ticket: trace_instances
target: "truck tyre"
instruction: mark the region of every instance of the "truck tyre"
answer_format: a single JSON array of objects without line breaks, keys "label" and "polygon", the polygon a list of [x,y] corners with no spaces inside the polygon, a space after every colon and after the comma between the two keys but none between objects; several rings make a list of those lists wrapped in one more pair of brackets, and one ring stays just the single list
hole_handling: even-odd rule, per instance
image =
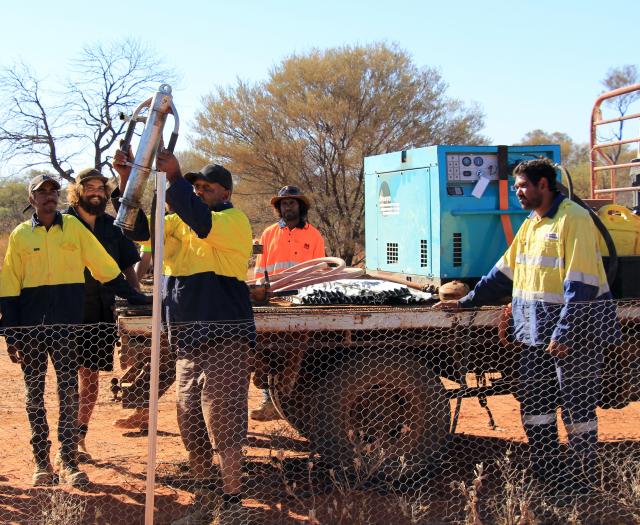
[{"label": "truck tyre", "polygon": [[308,438],[313,434],[314,420],[312,415],[315,410],[315,404],[314,393],[317,389],[316,384],[309,381],[304,382],[297,381],[292,391],[286,394],[279,391],[271,389],[270,394],[281,417],[285,419],[302,435]]},{"label": "truck tyre", "polygon": [[331,464],[353,469],[375,467],[385,475],[395,478],[421,468],[431,460],[444,444],[448,436],[450,423],[450,405],[443,386],[439,378],[425,366],[421,366],[415,356],[409,352],[369,350],[349,357],[329,371],[320,382],[316,397],[316,415],[310,437],[315,449]]}]

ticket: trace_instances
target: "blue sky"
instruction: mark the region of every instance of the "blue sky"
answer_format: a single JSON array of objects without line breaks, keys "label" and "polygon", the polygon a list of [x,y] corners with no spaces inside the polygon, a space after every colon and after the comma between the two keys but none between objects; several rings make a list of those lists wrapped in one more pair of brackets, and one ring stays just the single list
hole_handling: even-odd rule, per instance
[{"label": "blue sky", "polygon": [[[73,0],[14,2],[3,4],[0,65],[6,66],[19,59],[31,65],[39,76],[63,75],[68,63],[84,44],[134,37],[155,50],[182,78],[174,90],[174,101],[187,127],[200,105],[201,97],[219,85],[233,84],[236,78],[257,80],[265,78],[269,69],[289,54],[310,49],[383,41],[396,44],[411,53],[417,65],[437,67],[449,85],[448,94],[467,102],[478,102],[486,115],[484,132],[494,144],[516,142],[528,131],[537,128],[568,133],[575,141],[587,142],[591,106],[602,89],[600,82],[610,67],[640,63],[640,44],[637,27],[640,16],[640,0],[624,0],[609,4],[589,0],[452,2],[300,1],[246,1],[226,2],[187,0],[89,3]],[[184,138],[177,147],[187,147]]]}]

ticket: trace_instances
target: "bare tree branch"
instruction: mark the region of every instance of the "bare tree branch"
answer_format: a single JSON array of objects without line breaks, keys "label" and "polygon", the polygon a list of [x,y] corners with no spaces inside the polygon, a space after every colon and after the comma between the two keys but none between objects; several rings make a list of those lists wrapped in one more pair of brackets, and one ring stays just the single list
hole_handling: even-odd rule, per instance
[{"label": "bare tree branch", "polygon": [[9,102],[3,105],[2,113],[0,113],[0,152],[4,158],[12,158],[20,156],[30,159],[27,163],[29,167],[50,165],[60,177],[67,178],[68,162],[72,155],[61,155],[57,149],[57,144],[79,138],[78,134],[70,130],[67,104],[55,105],[52,101],[45,100],[41,88],[41,80],[23,63],[0,72],[0,95]]},{"label": "bare tree branch", "polygon": [[118,118],[121,113],[127,114],[156,91],[160,83],[174,83],[177,77],[154,53],[132,39],[108,45],[94,44],[85,46],[76,59],[72,61],[64,89],[57,94],[54,87],[45,85],[25,64],[18,64],[0,72],[0,154],[7,159],[21,158],[21,167],[48,166],[61,177],[71,181],[71,161],[89,148],[93,153],[93,165],[100,170],[108,164],[105,153],[113,148],[125,130],[126,123]]}]

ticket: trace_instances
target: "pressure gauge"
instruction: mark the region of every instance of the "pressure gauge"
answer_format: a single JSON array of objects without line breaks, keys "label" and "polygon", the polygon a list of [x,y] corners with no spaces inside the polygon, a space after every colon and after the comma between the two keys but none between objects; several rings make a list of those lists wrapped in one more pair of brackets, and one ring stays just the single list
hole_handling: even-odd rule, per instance
[{"label": "pressure gauge", "polygon": [[462,164],[465,166],[470,166],[472,162],[471,158],[467,156],[466,156],[462,158]]},{"label": "pressure gauge", "polygon": [[484,163],[484,159],[481,157],[475,157],[473,160],[474,165],[478,167],[482,166]]}]

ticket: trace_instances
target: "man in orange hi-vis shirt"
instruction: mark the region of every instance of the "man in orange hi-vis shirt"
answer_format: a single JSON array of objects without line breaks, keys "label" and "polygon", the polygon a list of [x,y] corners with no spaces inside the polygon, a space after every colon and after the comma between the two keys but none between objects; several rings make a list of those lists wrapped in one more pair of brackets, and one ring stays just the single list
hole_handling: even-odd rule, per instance
[{"label": "man in orange hi-vis shirt", "polygon": [[[307,214],[311,204],[309,199],[296,186],[285,186],[271,200],[271,204],[274,208],[278,217],[279,221],[265,229],[260,239],[262,247],[262,254],[258,255],[255,268],[255,278],[264,277],[266,271],[270,275],[275,275],[297,264],[325,256],[324,241],[319,231],[307,221]],[[264,401],[258,409],[251,411],[251,418],[260,421],[267,421],[280,419],[267,390],[263,390]]]},{"label": "man in orange hi-vis shirt", "polygon": [[313,226],[307,222],[307,214],[310,207],[310,201],[296,186],[285,186],[279,191],[277,196],[271,199],[271,204],[274,208],[279,218],[278,222],[266,228],[261,237],[260,243],[263,247],[263,253],[257,257],[255,272],[255,278],[264,277],[266,270],[270,276],[279,273],[297,264],[316,258],[325,256],[324,241],[319,231]]}]

